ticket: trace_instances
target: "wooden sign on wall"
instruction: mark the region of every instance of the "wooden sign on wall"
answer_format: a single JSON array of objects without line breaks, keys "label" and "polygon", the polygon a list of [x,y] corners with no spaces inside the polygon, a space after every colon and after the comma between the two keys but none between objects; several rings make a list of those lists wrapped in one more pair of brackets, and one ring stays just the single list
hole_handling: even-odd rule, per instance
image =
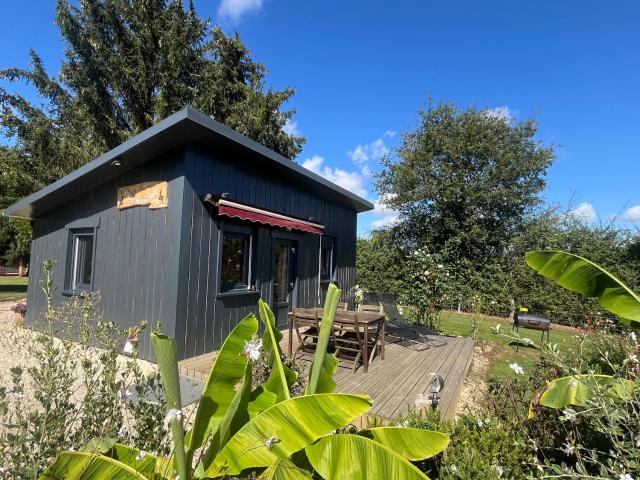
[{"label": "wooden sign on wall", "polygon": [[117,195],[117,206],[119,210],[137,206],[149,206],[149,209],[167,208],[168,204],[168,181],[157,181],[155,182],[147,182],[118,188]]}]

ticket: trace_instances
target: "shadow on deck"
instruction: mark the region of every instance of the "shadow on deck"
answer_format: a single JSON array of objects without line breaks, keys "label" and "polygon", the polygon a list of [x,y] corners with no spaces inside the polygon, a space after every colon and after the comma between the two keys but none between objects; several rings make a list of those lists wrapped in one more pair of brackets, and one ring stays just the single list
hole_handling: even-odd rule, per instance
[{"label": "shadow on deck", "polygon": [[[334,378],[337,384],[336,392],[369,394],[373,400],[373,406],[368,417],[375,417],[385,420],[391,419],[407,413],[413,409],[419,394],[427,393],[427,384],[433,371],[444,377],[445,385],[440,395],[439,409],[445,418],[453,418],[462,387],[473,358],[473,339],[458,337],[434,336],[435,344],[422,351],[416,351],[402,344],[387,339],[385,361],[376,356],[369,366],[369,371],[365,374],[360,366],[354,374],[351,361],[341,362]],[[205,380],[215,357],[215,352],[180,361],[180,374]],[[297,359],[305,368],[305,375],[313,354],[302,353]],[[287,331],[282,341],[283,351],[287,351]]]}]

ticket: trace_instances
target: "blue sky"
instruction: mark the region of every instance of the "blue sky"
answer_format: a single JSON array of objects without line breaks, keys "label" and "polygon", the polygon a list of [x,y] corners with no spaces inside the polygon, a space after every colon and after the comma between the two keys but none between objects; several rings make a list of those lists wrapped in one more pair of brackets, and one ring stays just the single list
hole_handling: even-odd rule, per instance
[{"label": "blue sky", "polygon": [[[558,158],[549,172],[546,201],[576,208],[586,221],[604,221],[618,213],[621,225],[640,225],[640,156],[637,145],[640,135],[640,3],[632,1],[541,1],[537,2],[485,1],[310,2],[275,0],[195,0],[199,13],[221,23],[226,31],[238,30],[255,57],[269,68],[268,85],[277,89],[292,85],[297,91],[289,106],[297,110],[292,127],[307,138],[307,144],[297,161],[356,192],[375,200],[371,174],[379,170],[379,156],[399,143],[399,133],[413,127],[428,94],[437,100],[497,110],[517,120],[533,116],[540,123],[539,140],[557,145]],[[55,1],[34,3],[13,1],[0,19],[0,68],[26,65],[28,49],[36,48],[50,69],[57,71],[64,50],[53,22]],[[372,226],[392,222],[393,212],[383,210],[360,215],[359,232],[364,235]]]}]

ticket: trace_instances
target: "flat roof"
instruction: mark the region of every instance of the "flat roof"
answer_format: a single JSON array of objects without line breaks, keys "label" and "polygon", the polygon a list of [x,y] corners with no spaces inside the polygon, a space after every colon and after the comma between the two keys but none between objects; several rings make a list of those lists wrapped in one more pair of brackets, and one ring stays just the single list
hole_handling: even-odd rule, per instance
[{"label": "flat roof", "polygon": [[[6,208],[2,214],[13,217],[35,218],[47,211],[123,173],[128,170],[180,145],[192,143],[222,144],[227,148],[249,151],[254,154],[252,161],[259,158],[271,165],[277,172],[290,177],[292,183],[301,186],[322,197],[352,208],[359,213],[373,209],[372,203],[333,183],[293,161],[224,125],[198,110],[188,107],[177,112],[46,187]],[[123,165],[115,169],[111,163],[117,158]]]}]

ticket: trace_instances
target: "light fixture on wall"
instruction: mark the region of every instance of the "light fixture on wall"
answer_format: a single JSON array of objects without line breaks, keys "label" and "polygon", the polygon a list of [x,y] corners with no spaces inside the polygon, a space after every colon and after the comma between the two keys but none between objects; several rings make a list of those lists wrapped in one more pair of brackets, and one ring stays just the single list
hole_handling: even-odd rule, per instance
[{"label": "light fixture on wall", "polygon": [[227,192],[223,192],[225,193],[221,193],[220,196],[222,198],[228,198],[230,194]]},{"label": "light fixture on wall", "polygon": [[121,158],[120,157],[116,157],[115,159],[111,161],[110,165],[114,167],[118,167],[122,166],[123,163]]}]

